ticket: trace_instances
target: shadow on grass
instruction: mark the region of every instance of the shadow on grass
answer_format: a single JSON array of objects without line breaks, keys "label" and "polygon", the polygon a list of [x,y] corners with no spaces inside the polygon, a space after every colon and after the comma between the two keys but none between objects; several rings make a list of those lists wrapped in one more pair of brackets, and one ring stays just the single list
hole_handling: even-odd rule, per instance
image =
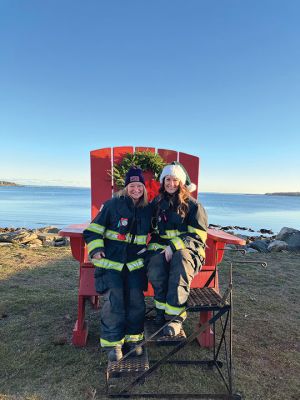
[{"label": "shadow on grass", "polygon": [[[30,400],[51,399],[74,400],[103,398],[105,391],[104,375],[107,361],[98,346],[98,312],[88,308],[89,337],[87,347],[75,348],[71,343],[71,335],[77,312],[78,265],[71,257],[69,248],[53,248],[25,249],[14,247],[1,249],[1,308],[0,393],[0,398]],[[298,399],[299,352],[296,346],[299,342],[299,319],[296,305],[299,299],[300,254],[268,254],[263,256],[270,265],[266,271],[246,264],[236,266],[234,272],[234,334],[235,376],[236,386],[246,399]],[[203,368],[164,366],[143,386],[142,391],[169,391],[173,392],[192,391],[196,381],[196,390],[204,392],[214,387],[216,393],[224,391],[224,387],[216,379],[216,375],[206,374]],[[188,359],[207,355],[194,341],[184,352]],[[225,266],[221,268],[221,287],[227,287]],[[197,323],[198,317],[191,317],[186,325],[188,332]],[[153,348],[150,354],[151,358],[156,358],[165,350]],[[256,254],[246,258],[255,260]],[[237,260],[243,260],[242,256],[236,255]]]}]

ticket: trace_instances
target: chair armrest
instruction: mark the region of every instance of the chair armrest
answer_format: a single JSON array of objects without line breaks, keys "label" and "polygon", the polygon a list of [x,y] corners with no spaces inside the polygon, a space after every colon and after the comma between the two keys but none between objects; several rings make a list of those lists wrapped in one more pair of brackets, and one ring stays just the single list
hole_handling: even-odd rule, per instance
[{"label": "chair armrest", "polygon": [[74,258],[80,262],[80,264],[84,264],[86,261],[88,257],[87,250],[83,237],[83,233],[84,229],[88,226],[88,222],[84,224],[76,224],[67,226],[60,230],[58,234],[61,236],[70,238],[70,242],[72,254]]},{"label": "chair armrest", "polygon": [[61,236],[66,237],[71,237],[69,238],[76,237],[81,237],[85,228],[89,225],[89,223],[85,223],[83,224],[77,224],[69,225],[60,230],[58,234]]},{"label": "chair armrest", "polygon": [[208,228],[208,238],[209,238],[215,241],[230,244],[241,245],[245,245],[246,243],[247,242],[243,239],[228,233],[224,232],[220,230]]}]

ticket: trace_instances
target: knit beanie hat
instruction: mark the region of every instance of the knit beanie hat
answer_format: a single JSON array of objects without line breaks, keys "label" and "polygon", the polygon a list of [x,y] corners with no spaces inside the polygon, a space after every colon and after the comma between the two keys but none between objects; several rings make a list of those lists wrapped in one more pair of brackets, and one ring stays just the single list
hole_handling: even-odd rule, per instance
[{"label": "knit beanie hat", "polygon": [[189,191],[190,192],[194,192],[197,188],[195,184],[191,182],[190,178],[186,170],[182,164],[178,162],[174,161],[170,164],[164,167],[160,176],[160,183],[162,183],[164,178],[168,175],[175,177],[179,180],[186,186]]},{"label": "knit beanie hat", "polygon": [[127,173],[125,179],[125,187],[130,183],[140,182],[145,185],[144,177],[143,176],[142,171],[140,168],[136,167],[131,167]]}]

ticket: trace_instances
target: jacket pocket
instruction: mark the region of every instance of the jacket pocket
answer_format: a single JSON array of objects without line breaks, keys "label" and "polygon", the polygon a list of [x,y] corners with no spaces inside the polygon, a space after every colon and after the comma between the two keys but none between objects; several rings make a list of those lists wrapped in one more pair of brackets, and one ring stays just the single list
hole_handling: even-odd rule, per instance
[{"label": "jacket pocket", "polygon": [[94,276],[95,280],[95,288],[97,292],[97,293],[102,294],[108,290],[108,287],[106,279],[106,270],[103,268],[99,267],[95,267],[95,272]]}]

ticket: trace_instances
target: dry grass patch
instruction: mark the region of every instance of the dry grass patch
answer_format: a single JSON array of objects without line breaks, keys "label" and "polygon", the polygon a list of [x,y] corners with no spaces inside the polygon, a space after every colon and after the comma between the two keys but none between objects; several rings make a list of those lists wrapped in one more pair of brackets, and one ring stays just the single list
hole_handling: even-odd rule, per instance
[{"label": "dry grass patch", "polygon": [[[15,246],[0,248],[0,289],[1,293],[0,320],[1,333],[0,354],[0,399],[7,400],[88,400],[102,398],[105,390],[104,377],[106,362],[98,347],[98,316],[95,310],[88,310],[87,317],[89,321],[90,333],[88,345],[84,348],[75,348],[71,343],[71,333],[76,319],[78,271],[77,264],[72,258],[68,248],[46,248],[26,249]],[[237,264],[234,269],[234,346],[236,387],[245,399],[255,400],[300,399],[299,378],[300,372],[299,349],[299,294],[300,254],[292,253],[243,255],[236,254],[232,256],[238,260],[248,260],[265,259],[269,264],[266,270],[250,264]],[[193,367],[163,366],[145,385],[141,390],[182,391],[186,384],[191,392],[195,381],[197,390],[204,391],[212,386],[217,393],[224,388],[216,379],[216,373],[208,374],[200,368]],[[184,351],[191,358],[205,353],[195,342]],[[222,287],[226,286],[228,265],[225,261],[220,269]],[[197,317],[191,316],[185,327],[190,331],[197,321]],[[150,349],[151,358],[157,358],[164,349]]]}]

